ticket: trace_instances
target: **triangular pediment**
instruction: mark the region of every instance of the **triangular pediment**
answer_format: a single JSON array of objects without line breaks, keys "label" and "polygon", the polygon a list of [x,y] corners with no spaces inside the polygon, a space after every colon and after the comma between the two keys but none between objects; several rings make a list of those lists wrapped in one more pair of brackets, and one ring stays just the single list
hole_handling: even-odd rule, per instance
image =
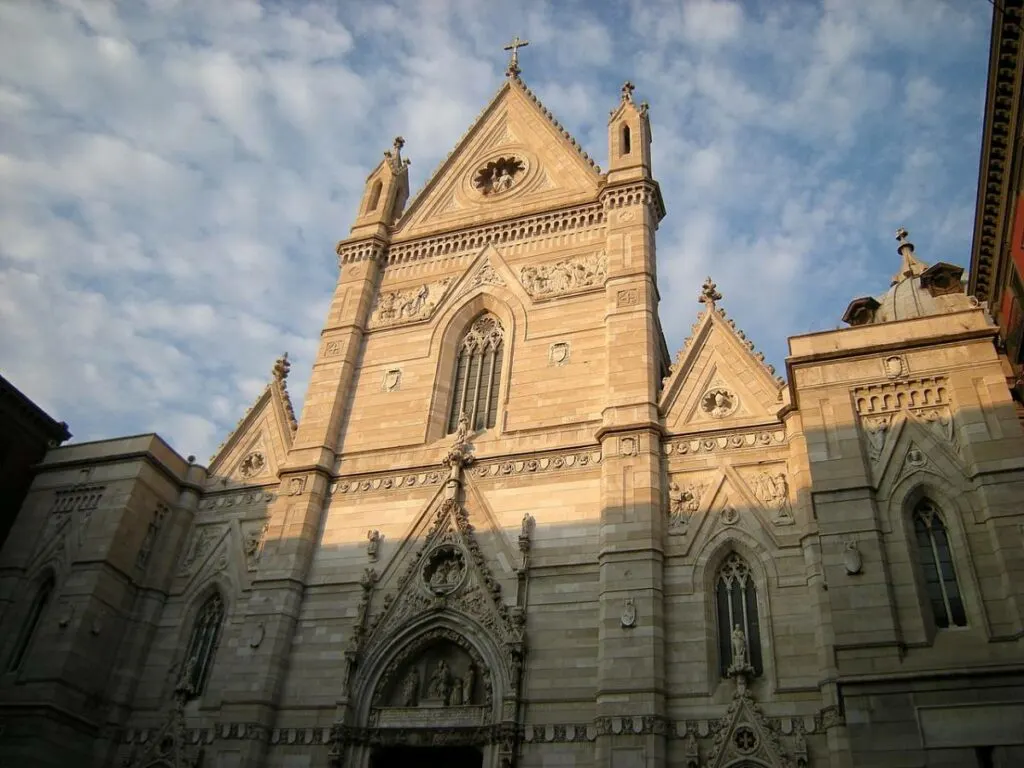
[{"label": "triangular pediment", "polygon": [[[464,506],[450,498],[431,504],[426,515],[421,516],[381,578],[383,588],[394,583],[394,589],[368,627],[362,647],[369,649],[378,643],[385,642],[401,628],[423,614],[445,610],[465,613],[496,632],[496,642],[510,642],[516,634],[515,622],[501,595],[501,588],[484,556]],[[430,526],[424,533],[424,522]],[[370,579],[376,583],[376,575]]]},{"label": "triangular pediment", "polygon": [[660,405],[668,430],[678,433],[707,431],[777,422],[779,410],[784,406],[781,384],[772,378],[771,372],[743,334],[724,318],[724,313],[712,307],[704,312],[694,327],[694,332],[681,351],[663,388]]},{"label": "triangular pediment", "polygon": [[743,690],[735,694],[725,715],[720,719],[712,750],[706,764],[710,768],[721,768],[748,764],[773,768],[788,768],[792,762],[781,747],[776,731],[747,691]]},{"label": "triangular pediment", "polygon": [[210,460],[207,486],[222,486],[228,483],[247,484],[258,484],[276,480],[278,469],[284,461],[291,445],[294,433],[292,405],[286,389],[281,382],[274,380],[268,384],[225,441]]},{"label": "triangular pediment", "polygon": [[[735,467],[727,466],[711,472],[698,471],[670,475],[670,488],[668,533],[682,545],[683,554],[694,548],[698,551],[711,539],[723,534],[723,529],[751,537],[767,549],[778,547],[779,527],[791,525],[792,514],[787,497],[783,505],[769,507],[761,500],[756,488],[763,469],[752,467]],[[788,494],[788,484],[786,489],[779,488],[778,495]]]},{"label": "triangular pediment", "polygon": [[[473,225],[596,199],[602,176],[594,164],[519,79],[510,77],[499,89],[496,95],[446,159],[414,199],[395,227],[395,240]],[[504,169],[508,171],[509,179],[492,185]]]}]

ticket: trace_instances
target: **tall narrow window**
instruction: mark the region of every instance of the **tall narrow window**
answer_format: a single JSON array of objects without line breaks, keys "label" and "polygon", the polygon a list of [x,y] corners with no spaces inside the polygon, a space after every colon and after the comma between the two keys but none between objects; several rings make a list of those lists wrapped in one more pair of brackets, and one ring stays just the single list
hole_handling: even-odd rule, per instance
[{"label": "tall narrow window", "polygon": [[473,430],[492,428],[496,422],[503,356],[503,329],[497,318],[490,314],[483,314],[475,320],[460,343],[453,381],[452,396],[448,422],[448,434],[456,431],[461,413],[466,413]]},{"label": "tall narrow window", "polygon": [[52,574],[47,576],[37,591],[24,622],[8,666],[9,671],[17,670],[21,666],[39,623],[41,617],[51,598],[55,586]]},{"label": "tall narrow window", "polygon": [[631,151],[631,133],[628,125],[622,125],[621,137],[620,154],[623,155],[628,155]]},{"label": "tall narrow window", "polygon": [[918,555],[923,572],[926,591],[936,625],[941,628],[953,626],[966,626],[967,622],[947,535],[939,510],[930,499],[922,499],[914,508],[913,521],[918,550]]},{"label": "tall narrow window", "polygon": [[192,695],[199,696],[203,690],[208,677],[224,616],[224,603],[219,593],[213,593],[203,604],[195,620],[184,664],[183,672],[192,688]]},{"label": "tall narrow window", "polygon": [[374,183],[371,189],[366,208],[366,213],[370,213],[376,210],[382,190],[382,183],[378,178]]},{"label": "tall narrow window", "polygon": [[745,561],[735,553],[731,553],[720,568],[716,581],[716,603],[720,666],[720,674],[725,678],[733,661],[732,634],[735,627],[739,626],[745,638],[747,662],[753,667],[755,676],[760,676],[763,671],[755,584]]}]

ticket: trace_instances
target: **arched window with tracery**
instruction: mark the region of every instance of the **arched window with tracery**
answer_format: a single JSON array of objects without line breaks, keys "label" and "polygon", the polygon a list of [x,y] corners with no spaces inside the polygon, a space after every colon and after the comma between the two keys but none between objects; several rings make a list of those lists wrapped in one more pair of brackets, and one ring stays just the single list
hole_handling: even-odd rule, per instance
[{"label": "arched window with tracery", "polygon": [[917,503],[913,512],[913,523],[919,561],[923,572],[925,588],[936,626],[942,628],[968,625],[945,526],[938,508],[930,499],[924,498]]},{"label": "arched window with tracery", "polygon": [[208,678],[224,618],[225,609],[223,599],[219,593],[214,592],[203,603],[196,617],[193,627],[184,661],[182,675],[190,685],[193,696],[198,696],[202,693]]},{"label": "arched window with tracery", "polygon": [[500,321],[492,314],[486,313],[479,316],[472,324],[460,342],[454,375],[447,431],[451,433],[456,431],[461,413],[466,413],[473,431],[495,427],[496,422],[503,358],[503,340],[504,332]]},{"label": "arched window with tracery", "polygon": [[763,671],[758,615],[756,587],[748,565],[737,553],[733,552],[725,559],[717,575],[715,588],[720,667],[721,676],[726,677],[733,662],[732,632],[737,625],[743,632],[746,645],[746,660],[754,670],[755,677],[761,675]]},{"label": "arched window with tracery", "polygon": [[52,596],[55,585],[52,573],[47,575],[37,590],[24,621],[8,665],[8,670],[13,671],[19,669],[30,646],[41,618]]}]

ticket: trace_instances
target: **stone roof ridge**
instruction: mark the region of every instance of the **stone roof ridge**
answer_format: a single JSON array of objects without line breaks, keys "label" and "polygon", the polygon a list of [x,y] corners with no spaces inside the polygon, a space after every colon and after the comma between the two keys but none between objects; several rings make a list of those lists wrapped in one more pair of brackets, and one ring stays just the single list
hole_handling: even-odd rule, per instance
[{"label": "stone roof ridge", "polygon": [[691,328],[690,334],[686,338],[669,367],[669,375],[662,379],[662,390],[676,373],[698,335],[698,331],[711,318],[719,318],[732,332],[748,351],[750,355],[775,383],[780,388],[785,385],[784,379],[776,374],[774,366],[766,362],[764,353],[757,350],[752,340],[748,339],[744,331],[737,327],[735,320],[728,317],[724,308],[718,307],[716,302],[722,299],[722,294],[718,291],[717,286],[709,276],[704,283],[697,300],[706,307]]},{"label": "stone roof ridge", "polygon": [[207,463],[211,468],[237,438],[242,435],[251,420],[260,409],[268,397],[272,399],[276,393],[279,398],[292,435],[297,431],[297,422],[291,400],[287,388],[286,381],[290,368],[290,362],[285,352],[281,357],[276,360],[272,372],[272,379],[263,389],[222,442],[218,446]]},{"label": "stone roof ridge", "polygon": [[555,119],[553,115],[527,86],[517,73],[507,76],[495,94],[477,114],[447,154],[428,176],[426,181],[410,199],[399,221],[393,227],[398,230],[405,222],[420,200],[431,187],[443,170],[460,150],[474,130],[497,103],[508,88],[517,86],[528,99],[537,106],[540,112],[559,133],[598,174],[602,173],[600,166],[594,161],[573,136]]}]

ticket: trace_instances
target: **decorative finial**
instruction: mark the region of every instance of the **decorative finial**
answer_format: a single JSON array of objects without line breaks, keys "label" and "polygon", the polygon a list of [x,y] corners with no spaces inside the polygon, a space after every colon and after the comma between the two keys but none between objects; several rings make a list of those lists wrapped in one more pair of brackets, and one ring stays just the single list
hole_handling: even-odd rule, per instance
[{"label": "decorative finial", "polygon": [[899,244],[896,251],[902,256],[900,270],[892,279],[891,284],[895,285],[905,278],[909,278],[923,273],[926,267],[914,255],[914,245],[908,240],[909,234],[905,228],[901,227],[894,233]]},{"label": "decorative finial", "polygon": [[717,290],[717,286],[710,276],[704,281],[700,295],[698,297],[698,302],[708,305],[709,308],[715,308],[715,302],[722,299],[722,294]]},{"label": "decorative finial", "polygon": [[391,166],[394,172],[398,173],[411,164],[410,160],[401,158],[401,150],[405,143],[403,136],[396,136],[393,142],[393,150],[388,150],[383,153],[385,157]]},{"label": "decorative finial", "polygon": [[640,107],[640,114],[645,117],[648,115],[649,109],[649,105],[646,100],[641,102]]},{"label": "decorative finial", "polygon": [[510,59],[506,71],[506,76],[511,77],[515,77],[519,75],[521,71],[518,65],[518,48],[529,45],[528,41],[522,40],[516,35],[510,43],[504,46],[504,50],[511,51]]},{"label": "decorative finial", "polygon": [[897,229],[895,235],[897,240],[900,244],[898,247],[898,252],[902,254],[902,250],[904,246],[909,246],[912,251],[914,247],[908,240],[909,234],[905,228],[901,227]]},{"label": "decorative finial", "polygon": [[621,93],[622,101],[627,102],[625,101],[632,102],[632,94],[635,89],[635,87],[632,82],[627,80],[623,85],[621,89]]},{"label": "decorative finial", "polygon": [[283,384],[287,378],[290,370],[290,363],[288,359],[288,354],[286,351],[281,357],[277,359],[272,370],[273,377],[280,383]]}]

